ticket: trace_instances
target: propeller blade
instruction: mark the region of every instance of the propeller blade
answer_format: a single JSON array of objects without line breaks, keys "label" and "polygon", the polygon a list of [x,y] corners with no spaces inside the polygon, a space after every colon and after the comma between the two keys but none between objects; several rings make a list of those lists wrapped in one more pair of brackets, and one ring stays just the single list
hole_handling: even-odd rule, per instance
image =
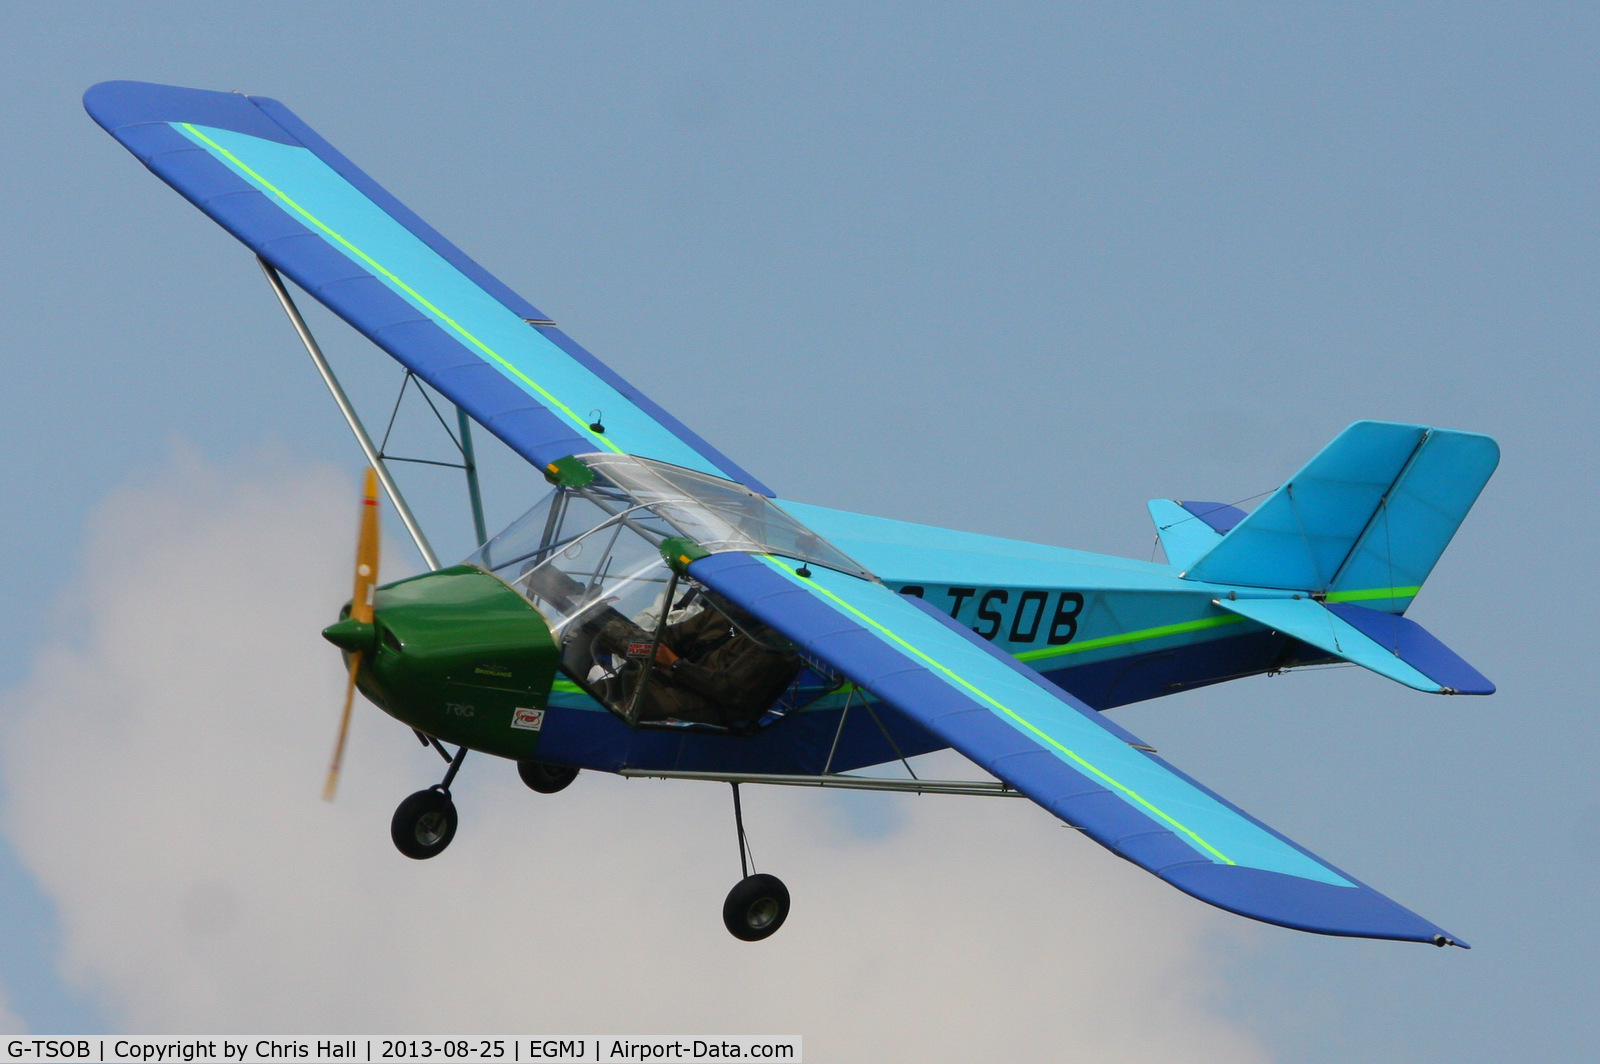
[{"label": "propeller blade", "polygon": [[[365,477],[350,618],[369,625],[373,620],[373,604],[379,561],[378,482],[376,471],[369,466]],[[341,720],[333,756],[325,783],[323,799],[330,802],[334,799],[350,724],[357,676],[361,660],[361,651],[351,653],[349,677]]]},{"label": "propeller blade", "polygon": [[351,615],[356,620],[371,624],[373,617],[373,590],[375,586],[379,562],[378,483],[376,471],[369,466],[366,472],[357,551],[355,577]]},{"label": "propeller blade", "polygon": [[350,670],[343,710],[334,753],[323,791],[323,800],[329,802],[334,800],[351,718],[357,673],[360,665],[361,654],[358,650],[351,655]]}]

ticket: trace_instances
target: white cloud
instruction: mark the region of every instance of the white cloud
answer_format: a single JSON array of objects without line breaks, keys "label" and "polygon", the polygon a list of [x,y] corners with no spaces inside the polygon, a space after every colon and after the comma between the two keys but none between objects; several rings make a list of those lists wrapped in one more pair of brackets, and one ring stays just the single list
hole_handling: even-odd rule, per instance
[{"label": "white cloud", "polygon": [[[103,507],[61,637],[40,653],[28,684],[9,696],[0,748],[9,796],[3,819],[18,850],[61,913],[65,977],[112,1002],[125,1029],[144,1032],[801,1033],[813,1061],[913,1059],[1262,1060],[1266,1051],[1214,1004],[1228,992],[1217,956],[1253,933],[1118,861],[1024,802],[827,794],[747,787],[747,820],[761,868],[783,875],[796,899],[787,927],[765,944],[739,944],[720,927],[720,899],[738,876],[730,807],[724,787],[583,775],[567,792],[547,797],[522,789],[509,762],[469,757],[456,790],[463,826],[449,853],[422,864],[398,856],[387,839],[387,819],[398,798],[437,779],[442,765],[401,726],[361,704],[337,804],[318,800],[343,682],[337,656],[318,636],[346,595],[355,510],[353,483],[331,471],[223,473],[189,460]],[[887,833],[853,829],[851,801],[893,804]]]},{"label": "white cloud", "polygon": [[25,1024],[10,1008],[3,993],[0,993],[0,1036],[20,1035],[29,1033]]}]

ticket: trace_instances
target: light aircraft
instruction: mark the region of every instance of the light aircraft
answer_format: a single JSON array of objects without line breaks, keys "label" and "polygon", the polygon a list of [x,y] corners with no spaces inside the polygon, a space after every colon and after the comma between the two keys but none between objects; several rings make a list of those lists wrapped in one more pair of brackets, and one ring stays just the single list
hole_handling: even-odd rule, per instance
[{"label": "light aircraft", "polygon": [[[458,826],[450,787],[469,749],[513,760],[534,791],[559,792],[581,770],[732,783],[742,878],[724,902],[724,923],[737,938],[762,940],[784,923],[790,895],[775,876],[750,874],[738,786],[752,783],[1029,798],[1096,842],[1200,900],[1257,920],[1322,934],[1466,944],[1274,831],[1179,770],[1105,715],[1106,709],[1240,677],[1342,660],[1430,694],[1491,694],[1490,682],[1404,614],[1498,463],[1498,446],[1484,435],[1406,424],[1354,423],[1251,512],[1212,502],[1156,500],[1148,504],[1169,564],[1131,560],[878,518],[786,500],[638,391],[383,189],[276,100],[135,82],[104,82],[85,93],[87,112],[153,172],[252,250],[371,463],[354,598],[324,635],[345,653],[352,685],[450,762],[442,781],[403,800],[390,825],[399,851],[419,860],[442,853]],[[288,277],[454,405],[480,548],[458,565],[441,565],[281,279]],[[475,422],[544,473],[550,489],[524,516],[492,538],[484,530],[469,430]],[[408,580],[376,584],[378,480],[432,571]],[[952,747],[995,777],[983,782],[864,776],[858,770]],[[348,697],[328,789],[336,779],[351,705]]]}]

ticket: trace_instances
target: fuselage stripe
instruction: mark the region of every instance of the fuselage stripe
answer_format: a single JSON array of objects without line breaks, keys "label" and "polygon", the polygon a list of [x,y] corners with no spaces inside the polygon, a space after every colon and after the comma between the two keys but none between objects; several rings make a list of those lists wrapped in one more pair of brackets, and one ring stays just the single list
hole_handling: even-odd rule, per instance
[{"label": "fuselage stripe", "polygon": [[1226,615],[1161,626],[1087,640],[1081,642],[1020,652],[1014,656],[1021,661],[1032,661],[1153,639],[1157,639],[1242,622],[1244,618],[1237,615]]},{"label": "fuselage stripe", "polygon": [[[1149,640],[1169,637],[1243,622],[1245,618],[1238,615],[1227,615],[1142,629],[1068,644],[1023,651],[1014,655],[1019,661],[1030,662]],[[1327,602],[1342,602],[1413,598],[1420,590],[1419,586],[1351,590],[1330,593],[1325,597]]]}]

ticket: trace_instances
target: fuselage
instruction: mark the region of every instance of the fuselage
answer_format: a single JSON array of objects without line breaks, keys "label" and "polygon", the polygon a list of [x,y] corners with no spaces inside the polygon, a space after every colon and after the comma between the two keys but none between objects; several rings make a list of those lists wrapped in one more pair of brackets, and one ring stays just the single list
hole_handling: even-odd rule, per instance
[{"label": "fuselage", "polygon": [[[1330,660],[1325,653],[1213,605],[1231,589],[1183,579],[1173,566],[946,529],[784,501],[780,507],[901,593],[918,595],[1100,711],[1248,675]],[[751,736],[631,729],[572,682],[557,682],[545,716],[539,757],[612,772],[623,768],[809,774],[865,767],[944,748],[943,743],[896,712],[864,711],[862,691],[833,692]]]}]

